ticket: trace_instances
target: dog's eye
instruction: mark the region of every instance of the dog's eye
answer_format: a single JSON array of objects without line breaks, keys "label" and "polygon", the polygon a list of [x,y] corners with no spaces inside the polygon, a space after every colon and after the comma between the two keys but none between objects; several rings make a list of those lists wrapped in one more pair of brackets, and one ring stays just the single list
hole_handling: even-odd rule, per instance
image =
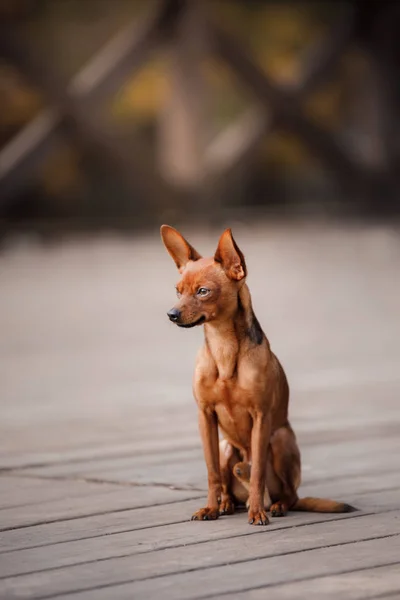
[{"label": "dog's eye", "polygon": [[176,289],[176,294],[178,298],[180,298],[182,294],[180,293],[178,289]]},{"label": "dog's eye", "polygon": [[204,287],[202,287],[197,291],[197,295],[202,296],[206,296],[210,291],[210,290]]}]

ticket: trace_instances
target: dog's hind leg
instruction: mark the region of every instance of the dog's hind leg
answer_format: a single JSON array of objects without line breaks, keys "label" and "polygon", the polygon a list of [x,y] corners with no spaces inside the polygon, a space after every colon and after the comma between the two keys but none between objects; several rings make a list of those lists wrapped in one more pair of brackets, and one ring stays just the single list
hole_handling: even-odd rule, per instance
[{"label": "dog's hind leg", "polygon": [[239,453],[226,439],[222,439],[219,444],[220,458],[221,485],[222,489],[220,507],[220,514],[222,515],[234,513],[234,498],[236,489],[232,470],[234,466],[240,459]]},{"label": "dog's hind leg", "polygon": [[284,516],[287,512],[296,502],[298,498],[297,492],[301,479],[301,467],[300,454],[294,433],[289,424],[280,428],[272,434],[271,443],[272,465],[274,473],[281,483],[281,491],[278,501],[274,497],[274,502],[271,506],[270,511],[272,516]]},{"label": "dog's hind leg", "polygon": [[232,488],[232,467],[237,462],[238,458],[236,449],[225,439],[222,439],[219,444],[220,465],[221,479],[221,491],[220,514],[222,515],[233,514],[235,509]]}]

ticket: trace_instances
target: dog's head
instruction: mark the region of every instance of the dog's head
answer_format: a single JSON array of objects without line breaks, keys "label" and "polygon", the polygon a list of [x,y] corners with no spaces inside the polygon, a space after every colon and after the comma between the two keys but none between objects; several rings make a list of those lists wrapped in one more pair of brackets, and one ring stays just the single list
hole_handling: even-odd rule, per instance
[{"label": "dog's head", "polygon": [[170,320],[179,326],[188,328],[218,319],[229,318],[237,308],[238,291],[243,284],[247,273],[245,260],[233,237],[230,229],[226,230],[220,238],[214,257],[204,258],[191,246],[177,230],[164,224],[161,228],[161,236],[167,250],[175,262],[181,277],[176,286],[178,301],[167,314]]}]

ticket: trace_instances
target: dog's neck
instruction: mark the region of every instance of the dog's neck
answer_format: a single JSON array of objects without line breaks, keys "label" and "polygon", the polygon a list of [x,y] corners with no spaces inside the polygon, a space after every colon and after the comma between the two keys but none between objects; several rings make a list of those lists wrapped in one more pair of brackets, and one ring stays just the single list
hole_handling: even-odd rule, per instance
[{"label": "dog's neck", "polygon": [[218,378],[222,380],[230,380],[235,375],[240,346],[240,341],[238,337],[235,325],[235,316],[222,320],[218,320],[204,324],[206,344],[211,355],[216,365],[218,373]]},{"label": "dog's neck", "polygon": [[209,322],[204,325],[206,343],[210,353],[215,362],[218,372],[218,376],[220,380],[228,380],[233,378],[236,372],[240,349],[243,344],[261,344],[265,337],[253,312],[250,293],[246,283],[244,283],[238,293],[237,305],[232,315],[225,318]]}]

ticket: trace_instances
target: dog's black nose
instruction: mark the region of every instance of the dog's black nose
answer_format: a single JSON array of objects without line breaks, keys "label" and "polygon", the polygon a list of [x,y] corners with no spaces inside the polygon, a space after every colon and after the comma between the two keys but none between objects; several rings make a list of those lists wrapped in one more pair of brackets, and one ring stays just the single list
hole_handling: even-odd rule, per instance
[{"label": "dog's black nose", "polygon": [[174,308],[167,312],[167,314],[169,318],[172,322],[177,322],[180,318],[181,314],[179,310],[175,308]]}]

